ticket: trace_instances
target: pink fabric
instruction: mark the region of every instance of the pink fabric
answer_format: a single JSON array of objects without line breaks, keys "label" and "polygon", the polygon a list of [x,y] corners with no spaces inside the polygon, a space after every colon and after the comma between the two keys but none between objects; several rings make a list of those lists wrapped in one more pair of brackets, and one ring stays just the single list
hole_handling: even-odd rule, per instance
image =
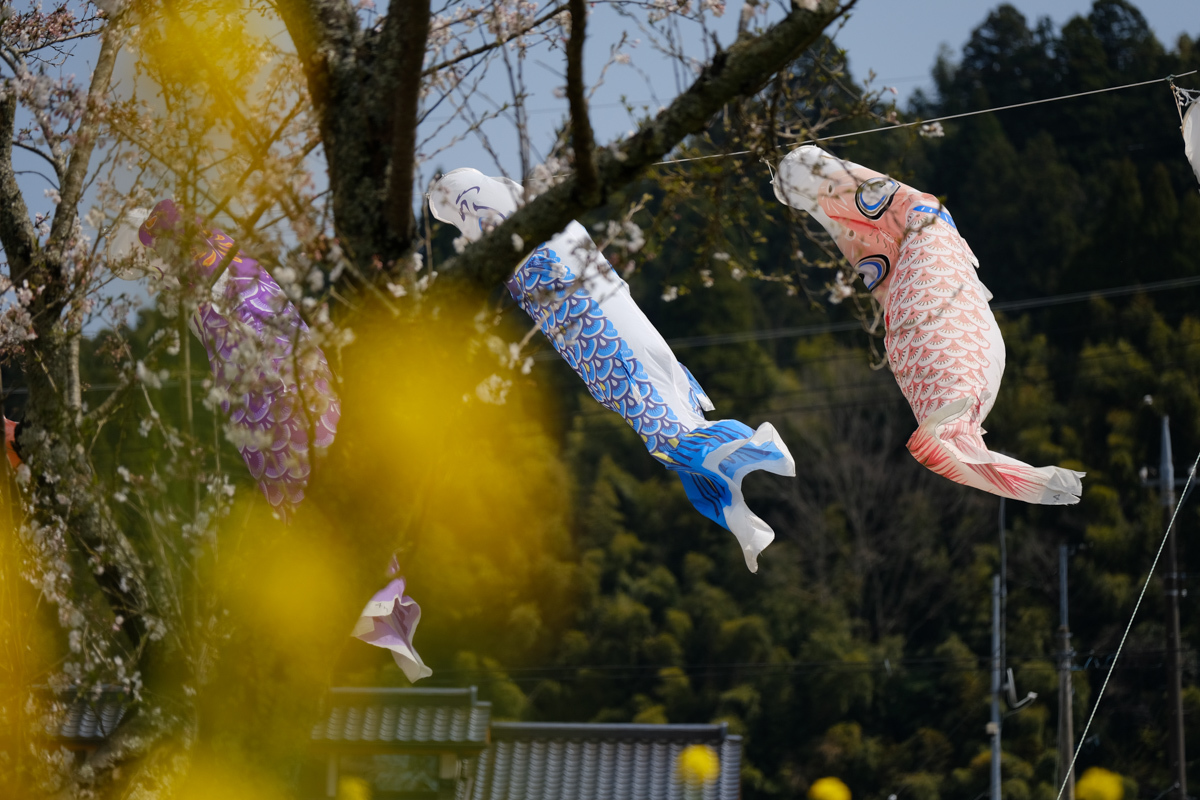
[{"label": "pink fabric", "polygon": [[982,425],[996,399],[1005,367],[1005,348],[999,326],[988,304],[992,296],[977,276],[977,260],[947,210],[935,198],[880,173],[836,157],[815,146],[798,147],[783,160],[774,182],[776,195],[785,204],[805,210],[824,226],[884,311],[888,363],[919,424],[907,447],[921,464],[951,480],[1009,498],[1039,504],[1071,504],[1079,502],[1082,473],[1053,466],[1037,468],[987,449]]}]

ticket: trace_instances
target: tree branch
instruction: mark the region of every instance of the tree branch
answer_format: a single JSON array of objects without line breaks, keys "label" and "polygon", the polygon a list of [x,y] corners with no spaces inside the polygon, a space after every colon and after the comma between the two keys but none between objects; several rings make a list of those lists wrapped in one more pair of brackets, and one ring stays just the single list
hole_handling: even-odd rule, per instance
[{"label": "tree branch", "polygon": [[22,49],[18,49],[13,52],[22,57],[50,47],[56,47],[69,41],[96,36],[101,31],[97,29],[93,29],[60,37],[52,40],[46,41],[37,45]]},{"label": "tree branch", "polygon": [[12,160],[13,138],[17,100],[13,92],[0,94],[0,242],[8,258],[10,275],[14,283],[19,284],[23,275],[29,270],[37,245],[35,232],[25,203],[15,176]]},{"label": "tree branch", "polygon": [[393,87],[395,101],[391,116],[392,149],[387,190],[387,211],[393,235],[398,238],[401,252],[406,249],[417,232],[413,212],[413,184],[416,167],[415,160],[421,80],[417,76],[423,63],[430,22],[430,0],[391,0],[384,30],[384,61],[394,72],[383,85]]},{"label": "tree branch", "polygon": [[60,165],[52,158],[36,148],[13,140],[12,145],[32,153],[40,157],[49,163],[55,171],[56,176],[60,181],[62,176]]},{"label": "tree branch", "polygon": [[528,33],[554,18],[567,9],[567,3],[561,3],[526,26],[505,37],[485,45],[480,46],[427,68],[421,73],[421,77],[427,77],[441,70],[490,51],[502,46],[515,39]]},{"label": "tree branch", "polygon": [[351,50],[359,32],[357,15],[346,0],[278,0],[277,9],[287,28],[305,73],[311,97],[318,110],[318,119],[323,119],[329,105],[329,87],[332,67],[331,60],[342,60]]},{"label": "tree branch", "polygon": [[577,178],[577,190],[580,201],[586,204],[592,202],[599,193],[598,178],[594,157],[594,136],[590,121],[583,77],[583,51],[586,34],[587,0],[569,0],[571,30],[566,49],[567,63],[567,95],[570,112],[575,171]]},{"label": "tree branch", "polygon": [[117,55],[120,48],[122,34],[119,20],[112,20],[105,26],[101,39],[101,47],[93,73],[86,106],[60,186],[60,201],[55,212],[46,249],[61,251],[73,229],[78,212],[78,206],[91,157],[98,134],[99,124]]},{"label": "tree branch", "polygon": [[[818,0],[814,12],[794,7],[789,15],[765,33],[755,38],[743,37],[709,63],[691,87],[636,134],[608,150],[601,150],[597,159],[598,189],[594,198],[586,203],[580,197],[578,179],[573,175],[525,205],[489,235],[468,246],[463,253],[443,266],[442,274],[457,280],[445,282],[444,286],[463,280],[489,286],[502,282],[527,252],[556,234],[578,215],[606,203],[609,195],[627,185],[689,135],[700,132],[725,103],[734,98],[752,95],[772,76],[805,51],[831,22],[854,5],[855,0],[842,5],[835,0]],[[524,252],[515,252],[512,245],[514,234],[526,243]]]}]

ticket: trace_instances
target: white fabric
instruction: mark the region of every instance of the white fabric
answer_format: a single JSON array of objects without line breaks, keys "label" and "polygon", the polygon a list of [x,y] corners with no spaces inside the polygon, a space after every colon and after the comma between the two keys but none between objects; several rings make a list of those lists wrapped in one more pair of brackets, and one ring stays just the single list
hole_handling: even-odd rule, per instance
[{"label": "white fabric", "polygon": [[1194,99],[1185,111],[1182,126],[1182,130],[1185,146],[1185,154],[1191,165],[1198,181],[1200,181],[1200,99]]},{"label": "white fabric", "polygon": [[[796,464],[773,426],[765,422],[756,431],[735,420],[708,421],[703,414],[714,406],[631,296],[627,284],[606,261],[583,226],[574,221],[542,245],[518,267],[509,282],[510,292],[581,378],[596,400],[622,416],[642,439],[652,456],[667,468],[678,473],[690,500],[700,513],[729,529],[739,541],[748,569],[757,571],[757,555],[775,538],[772,529],[749,509],[740,486],[746,473],[758,470],[793,476]],[[521,188],[512,181],[487,177],[470,168],[447,173],[433,187],[428,198],[434,218],[456,225],[466,239],[475,241],[517,210],[522,200]],[[523,251],[522,242],[514,241],[514,249]]]}]

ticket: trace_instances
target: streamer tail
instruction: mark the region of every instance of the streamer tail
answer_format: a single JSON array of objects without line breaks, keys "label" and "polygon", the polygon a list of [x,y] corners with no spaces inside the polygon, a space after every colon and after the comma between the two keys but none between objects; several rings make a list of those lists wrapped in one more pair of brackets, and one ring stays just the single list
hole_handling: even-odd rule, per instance
[{"label": "streamer tail", "polygon": [[982,439],[982,430],[971,411],[978,402],[973,398],[963,398],[928,416],[908,441],[907,447],[916,460],[932,471],[953,481],[1000,496],[1029,503],[1049,505],[1071,505],[1079,502],[1084,473],[1055,466],[1035,467],[1004,455],[988,450]]},{"label": "streamer tail", "polygon": [[764,471],[785,476],[795,476],[795,460],[771,423],[763,423],[756,431],[736,420],[722,420],[683,435],[673,449],[653,454],[670,469],[678,472],[688,497],[699,512],[732,532],[741,546],[747,567],[752,573],[757,571],[757,557],[774,539],[773,528],[750,510],[741,488],[744,477],[753,471]]}]

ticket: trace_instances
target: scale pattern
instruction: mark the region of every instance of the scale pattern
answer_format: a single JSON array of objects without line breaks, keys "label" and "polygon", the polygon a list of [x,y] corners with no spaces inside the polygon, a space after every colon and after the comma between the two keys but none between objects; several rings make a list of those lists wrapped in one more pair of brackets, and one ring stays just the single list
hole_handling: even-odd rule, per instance
[{"label": "scale pattern", "polygon": [[[891,368],[919,423],[938,409],[964,397],[977,398],[996,395],[1004,361],[1004,347],[996,322],[987,304],[988,293],[977,276],[961,238],[952,226],[914,210],[909,215],[908,226],[912,231],[904,241],[887,298],[885,347]],[[995,386],[989,383],[989,371],[994,376]]]},{"label": "scale pattern", "polygon": [[[735,534],[749,570],[757,571],[757,556],[774,538],[773,530],[750,510],[740,489],[744,476],[758,470],[794,476],[794,460],[769,422],[754,430],[735,420],[709,422],[703,413],[714,408],[693,376],[676,358],[665,340],[629,295],[628,285],[615,274],[581,224],[573,222],[538,248],[517,269],[507,285],[517,303],[537,324],[559,354],[581,378],[596,401],[625,418],[657,461],[678,474],[695,509]],[[448,172],[436,181],[428,194],[431,213],[438,220],[455,225],[467,240],[476,241],[518,209],[523,188],[511,180],[488,177],[469,167]]]},{"label": "scale pattern", "polygon": [[[257,261],[236,250],[210,301],[200,304],[190,326],[205,346],[216,386],[231,396],[221,404],[233,424],[241,429],[239,450],[250,472],[273,508],[286,520],[303,498],[311,470],[309,444],[324,449],[332,444],[340,417],[340,406],[326,357],[312,341],[307,327],[285,293]],[[219,229],[201,230],[202,241],[191,252],[197,279],[208,281],[236,243]],[[180,216],[172,201],[160,201],[138,231],[142,242],[150,246],[157,237],[178,235]]]},{"label": "scale pattern", "polygon": [[1004,370],[1005,348],[996,320],[987,303],[991,296],[978,278],[970,250],[946,212],[916,204],[908,213],[898,263],[887,292],[885,349],[893,372],[920,425],[907,444],[912,455],[927,468],[953,481],[1026,502],[1048,504],[1078,503],[1081,475],[1058,467],[1036,468],[987,449],[982,425],[997,395]]},{"label": "scale pattern", "polygon": [[[667,452],[677,447],[684,427],[651,384],[645,371],[590,293],[579,284],[579,279],[554,250],[542,244],[508,282],[508,288],[520,307],[535,321],[559,354],[583,380],[594,399],[605,407],[621,415],[639,435],[653,456],[669,464]],[[697,413],[702,413],[693,387],[690,400]]]},{"label": "scale pattern", "polygon": [[[695,427],[685,426],[654,386],[646,372],[598,302],[575,273],[551,247],[543,243],[508,281],[508,288],[518,304],[535,321],[557,351],[585,383],[594,400],[620,415],[639,434],[651,455],[670,470],[678,473],[690,501],[703,515],[736,533],[746,525],[766,525],[747,511],[740,488],[743,475],[758,468],[791,474],[791,456],[774,440],[752,441],[756,430],[736,420],[722,420]],[[702,388],[687,369],[681,365],[690,384],[686,401],[697,416],[703,419]],[[727,444],[733,447],[713,464],[713,453]],[[627,291],[627,285],[614,276],[615,291]],[[599,268],[612,271],[606,261]]]},{"label": "scale pattern", "polygon": [[919,424],[907,447],[919,462],[950,480],[1013,499],[1042,504],[1078,503],[1082,474],[1055,466],[1037,468],[986,448],[983,425],[998,392],[1004,371],[1005,351],[1000,331],[988,303],[990,295],[976,274],[977,261],[950,216],[937,199],[872,170],[835,157],[815,146],[803,146],[790,153],[780,165],[774,189],[780,201],[808,212],[824,226],[885,310],[885,348],[891,369]]}]

